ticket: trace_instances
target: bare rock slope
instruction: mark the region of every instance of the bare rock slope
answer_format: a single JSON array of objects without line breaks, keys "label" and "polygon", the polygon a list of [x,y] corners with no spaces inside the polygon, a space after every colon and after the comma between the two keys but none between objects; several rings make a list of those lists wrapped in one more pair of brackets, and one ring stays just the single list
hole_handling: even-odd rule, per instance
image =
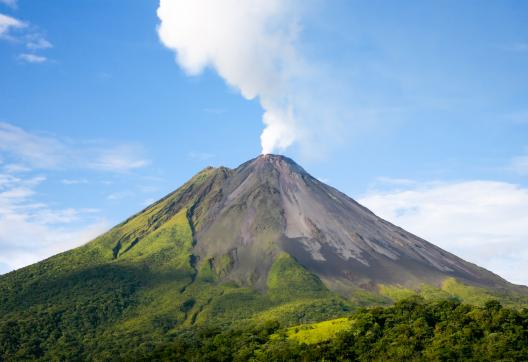
[{"label": "bare rock slope", "polygon": [[329,289],[345,293],[355,288],[374,289],[379,284],[393,284],[415,287],[425,283],[437,285],[450,276],[470,285],[506,290],[516,287],[491,272],[466,261],[380,218],[344,194],[312,177],[290,158],[274,155],[262,155],[241,165],[237,169],[207,168],[186,185],[160,202],[172,200],[168,210],[174,214],[186,206],[194,231],[194,241],[192,254],[198,264],[208,263],[224,280],[232,280],[240,284],[265,289],[268,271],[278,255],[285,252],[322,280]]}]

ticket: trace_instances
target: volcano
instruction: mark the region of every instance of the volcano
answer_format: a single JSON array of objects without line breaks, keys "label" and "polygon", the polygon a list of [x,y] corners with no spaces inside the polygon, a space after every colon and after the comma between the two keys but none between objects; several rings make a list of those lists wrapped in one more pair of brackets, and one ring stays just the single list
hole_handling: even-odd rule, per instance
[{"label": "volcano", "polygon": [[249,161],[233,170],[225,168],[208,168],[199,174],[200,184],[190,183],[161,202],[166,203],[171,200],[169,215],[187,207],[189,220],[194,227],[195,244],[193,254],[198,260],[207,261],[214,267],[219,259],[229,257],[229,270],[225,278],[241,284],[265,289],[269,269],[278,255],[285,252],[318,277],[332,290],[344,292],[358,286],[368,288],[380,283],[416,286],[425,283],[437,284],[449,276],[471,284],[507,289],[510,284],[493,273],[465,261],[378,217],[346,195],[314,178],[288,157],[267,154]]},{"label": "volcano", "polygon": [[309,175],[303,168],[287,157],[267,154],[257,157],[233,169],[222,167],[204,169],[175,191],[87,244],[0,277],[0,358],[15,359],[23,345],[25,358],[70,359],[61,352],[64,345],[82,359],[112,360],[108,345],[120,356],[143,347],[150,348],[174,333],[199,325],[221,325],[251,320],[277,320],[286,325],[343,316],[359,305],[375,305],[391,303],[401,294],[420,293],[427,298],[458,298],[475,304],[491,298],[498,298],[507,304],[526,303],[527,287],[514,285],[485,269],[466,261],[382,219],[344,194]]}]

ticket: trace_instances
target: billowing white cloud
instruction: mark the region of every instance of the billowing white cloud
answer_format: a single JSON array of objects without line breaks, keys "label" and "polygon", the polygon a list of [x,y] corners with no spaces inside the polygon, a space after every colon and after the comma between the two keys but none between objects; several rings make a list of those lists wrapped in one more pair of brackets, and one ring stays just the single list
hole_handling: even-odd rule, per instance
[{"label": "billowing white cloud", "polygon": [[455,183],[420,183],[390,191],[371,191],[358,201],[380,216],[433,243],[467,260],[489,269],[515,283],[528,284],[528,189],[514,184],[491,181],[468,181]]},{"label": "billowing white cloud", "polygon": [[318,123],[328,122],[312,112],[315,107],[306,106],[318,98],[307,90],[316,88],[304,87],[306,82],[320,83],[310,78],[314,75],[298,50],[297,40],[300,29],[300,7],[309,3],[290,0],[196,0],[192,1],[180,0],[161,0],[158,12],[160,23],[158,30],[160,39],[165,46],[175,51],[178,64],[190,75],[198,74],[208,67],[213,69],[231,86],[238,90],[247,99],[258,99],[264,110],[263,121],[265,128],[261,135],[262,153],[268,153],[284,150],[295,143],[305,144],[312,140],[310,133],[315,132],[320,139],[325,128]]}]

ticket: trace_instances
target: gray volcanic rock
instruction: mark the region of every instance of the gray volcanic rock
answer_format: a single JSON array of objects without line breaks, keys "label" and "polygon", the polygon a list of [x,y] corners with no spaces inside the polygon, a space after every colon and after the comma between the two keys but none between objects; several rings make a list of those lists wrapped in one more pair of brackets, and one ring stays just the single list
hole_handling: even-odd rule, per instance
[{"label": "gray volcanic rock", "polygon": [[262,155],[241,165],[233,170],[223,168],[215,169],[205,192],[194,205],[199,215],[194,217],[197,227],[194,253],[202,260],[208,260],[214,267],[223,257],[230,259],[225,268],[225,278],[244,284],[265,288],[266,275],[276,255],[282,252],[288,253],[310,271],[318,276],[331,290],[343,292],[359,287],[372,289],[378,284],[397,284],[412,287],[425,283],[438,285],[445,278],[454,277],[468,284],[499,289],[510,289],[514,286],[498,276],[480,267],[465,261],[406,231],[380,218],[344,194],[312,177],[301,167],[287,157],[274,155]]}]

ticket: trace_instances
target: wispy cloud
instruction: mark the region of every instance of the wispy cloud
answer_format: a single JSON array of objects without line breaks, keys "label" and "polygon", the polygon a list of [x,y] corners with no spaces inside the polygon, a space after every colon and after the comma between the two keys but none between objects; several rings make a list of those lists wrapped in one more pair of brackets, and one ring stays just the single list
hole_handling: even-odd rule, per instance
[{"label": "wispy cloud", "polygon": [[31,50],[35,50],[46,49],[52,48],[53,46],[48,40],[37,34],[33,34],[33,35],[27,37],[26,41],[26,47]]},{"label": "wispy cloud", "polygon": [[144,152],[143,148],[137,145],[120,145],[100,152],[94,161],[89,163],[89,167],[97,170],[115,172],[127,172],[136,169],[142,168],[148,165],[149,161],[144,156]]},{"label": "wispy cloud", "polygon": [[[81,244],[92,239],[108,228],[108,223],[103,219],[98,218],[96,210],[83,208],[59,208],[40,201],[41,194],[38,190],[40,185],[47,181],[44,172],[82,171],[83,175],[88,172],[121,173],[145,166],[147,162],[143,155],[143,150],[139,145],[121,144],[113,144],[109,142],[82,140],[76,142],[70,139],[66,140],[56,136],[26,130],[9,123],[0,122],[0,274],[24,266]],[[74,185],[88,183],[85,178],[66,178],[60,182],[65,185]],[[118,199],[124,196],[116,194],[109,199]]]},{"label": "wispy cloud", "polygon": [[94,218],[92,210],[67,208],[63,209],[55,209],[44,203],[37,201],[37,188],[47,179],[42,176],[33,176],[25,178],[0,173],[0,257],[1,273],[22,267],[63,251],[80,245],[94,238],[108,228],[108,223],[102,219]]},{"label": "wispy cloud", "polygon": [[88,182],[88,180],[84,179],[62,179],[61,182],[62,184],[67,185],[72,185],[87,184]]},{"label": "wispy cloud", "polygon": [[112,144],[108,142],[79,142],[75,143],[70,140],[66,141],[54,136],[46,135],[28,131],[8,123],[0,122],[0,152],[7,154],[19,162],[20,167],[29,167],[41,169],[71,168],[96,170],[106,172],[122,173],[145,167],[150,163],[146,158],[144,149],[140,145],[130,144]]},{"label": "wispy cloud", "polygon": [[31,168],[20,164],[8,164],[3,167],[3,171],[10,174],[15,173],[23,173],[28,172],[32,170]]},{"label": "wispy cloud", "polygon": [[20,60],[29,63],[38,64],[46,62],[48,59],[44,56],[42,56],[30,53],[23,53],[18,56],[19,61]]},{"label": "wispy cloud", "polygon": [[[20,20],[10,16],[6,15],[0,13],[0,39],[6,40],[14,44],[22,44],[26,49],[26,51],[18,55],[18,59],[25,62],[35,64],[45,63],[48,58],[36,52],[51,48],[53,47],[52,43],[48,40],[46,38],[38,28],[28,22]],[[14,7],[17,2],[10,2]]]},{"label": "wispy cloud", "polygon": [[0,38],[9,39],[9,34],[12,29],[19,29],[26,28],[27,24],[24,22],[15,18],[5,15],[0,13]]},{"label": "wispy cloud", "polygon": [[[21,267],[57,253],[77,246],[95,237],[109,227],[107,221],[98,219],[91,209],[57,208],[38,201],[39,197],[38,188],[46,180],[46,176],[35,173],[51,170],[79,169],[93,172],[120,173],[144,167],[148,162],[143,155],[144,151],[140,146],[128,144],[113,144],[102,141],[79,141],[65,140],[52,135],[29,131],[3,121],[0,125],[0,156],[4,162],[0,169],[0,264],[3,272]],[[62,184],[69,185],[86,183],[85,178],[62,179]],[[128,195],[122,192],[110,196],[109,199],[117,200]]]},{"label": "wispy cloud", "polygon": [[0,151],[8,153],[12,155],[19,160],[33,167],[40,168],[55,168],[64,162],[66,157],[69,153],[65,144],[56,138],[26,131],[23,129],[8,123],[0,122]]},{"label": "wispy cloud", "polygon": [[0,4],[3,4],[10,7],[14,9],[17,7],[17,0],[0,0]]},{"label": "wispy cloud", "polygon": [[433,182],[429,183],[416,183],[403,189],[384,191],[371,190],[368,194],[358,200],[380,216],[410,231],[463,258],[485,267],[514,282],[528,284],[528,199],[528,189],[511,183],[488,181],[466,181],[454,183]]},{"label": "wispy cloud", "polygon": [[133,193],[129,191],[122,191],[118,192],[112,193],[107,196],[107,199],[112,201],[121,200],[129,197],[133,195]]}]

